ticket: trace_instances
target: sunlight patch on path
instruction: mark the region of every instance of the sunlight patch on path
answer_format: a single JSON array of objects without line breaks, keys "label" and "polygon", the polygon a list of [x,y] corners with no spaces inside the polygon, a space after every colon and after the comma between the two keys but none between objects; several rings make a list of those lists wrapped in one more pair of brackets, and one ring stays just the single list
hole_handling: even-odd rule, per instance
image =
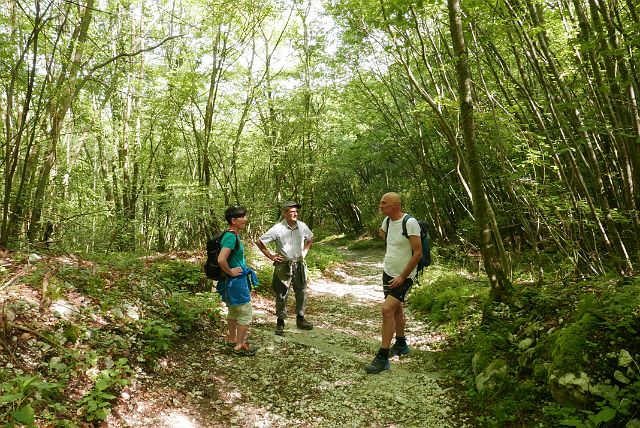
[{"label": "sunlight patch on path", "polygon": [[319,279],[312,281],[309,285],[309,294],[313,296],[315,294],[328,294],[339,297],[343,297],[348,296],[361,301],[380,301],[382,296],[382,285],[373,285],[369,284],[355,285],[341,283],[324,279]]},{"label": "sunlight patch on path", "polygon": [[164,425],[168,428],[197,428],[198,426],[196,423],[192,422],[190,418],[180,412],[174,412],[169,415],[165,418]]},{"label": "sunlight patch on path", "polygon": [[361,257],[356,260],[352,260],[333,268],[329,274],[329,278],[323,277],[312,280],[309,284],[309,290],[311,295],[316,294],[329,294],[338,297],[351,297],[358,301],[362,302],[381,301],[382,295],[381,273],[383,269],[382,256],[378,253]]}]

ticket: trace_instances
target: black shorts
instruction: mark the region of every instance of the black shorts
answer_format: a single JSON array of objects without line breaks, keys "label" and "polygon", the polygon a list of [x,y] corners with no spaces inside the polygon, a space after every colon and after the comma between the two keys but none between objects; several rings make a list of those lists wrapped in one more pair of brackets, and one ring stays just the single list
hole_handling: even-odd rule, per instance
[{"label": "black shorts", "polygon": [[413,280],[409,278],[406,278],[404,283],[400,286],[394,288],[390,288],[388,284],[394,279],[390,276],[383,272],[383,289],[385,298],[389,295],[404,303],[405,296],[412,286],[413,284]]}]

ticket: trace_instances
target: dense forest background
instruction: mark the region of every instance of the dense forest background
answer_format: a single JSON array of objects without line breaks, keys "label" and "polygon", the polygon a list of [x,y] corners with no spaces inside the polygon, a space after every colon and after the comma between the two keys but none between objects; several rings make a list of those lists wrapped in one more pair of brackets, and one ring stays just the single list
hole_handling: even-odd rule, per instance
[{"label": "dense forest background", "polygon": [[65,1],[2,2],[0,45],[2,70],[1,126],[3,138],[0,245],[12,249],[45,243],[68,250],[103,251],[196,248],[220,225],[222,207],[235,202],[249,206],[254,227],[273,221],[282,199],[298,199],[304,206],[303,219],[315,228],[335,229],[355,236],[378,228],[376,204],[383,191],[396,190],[404,195],[406,209],[433,222],[433,239],[487,249],[499,282],[509,280],[508,244],[533,249],[535,266],[541,274],[550,254],[558,254],[570,270],[586,275],[602,273],[609,265],[622,274],[631,274],[639,262],[640,220],[638,214],[640,174],[638,87],[639,19],[635,1],[580,0],[541,2],[531,0],[426,2],[422,1],[266,1],[262,2],[182,1]]}]

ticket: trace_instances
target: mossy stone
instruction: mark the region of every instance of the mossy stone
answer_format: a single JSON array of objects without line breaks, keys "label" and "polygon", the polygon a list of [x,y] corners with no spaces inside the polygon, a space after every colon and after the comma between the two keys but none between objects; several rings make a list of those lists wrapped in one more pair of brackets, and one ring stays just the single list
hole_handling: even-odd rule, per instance
[{"label": "mossy stone", "polygon": [[551,335],[551,365],[550,372],[555,374],[559,377],[568,373],[576,373],[581,370],[587,350],[588,339],[596,327],[596,318],[589,314],[586,314],[576,322],[562,329],[555,332]]},{"label": "mossy stone", "polygon": [[545,382],[548,376],[548,371],[547,369],[548,363],[543,360],[544,359],[538,358],[533,363],[533,375],[536,380],[541,382]]}]

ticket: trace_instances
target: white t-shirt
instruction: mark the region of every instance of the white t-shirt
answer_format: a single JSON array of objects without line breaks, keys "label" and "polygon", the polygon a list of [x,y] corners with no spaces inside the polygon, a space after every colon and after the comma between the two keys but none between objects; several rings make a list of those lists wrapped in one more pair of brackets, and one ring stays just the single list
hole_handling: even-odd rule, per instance
[{"label": "white t-shirt", "polygon": [[295,226],[291,228],[285,220],[284,220],[273,226],[263,235],[259,239],[262,243],[266,245],[271,242],[275,242],[277,252],[285,257],[289,260],[301,260],[305,241],[313,241],[313,233],[306,224],[298,220]]},{"label": "white t-shirt", "polygon": [[[405,215],[404,212],[399,220],[391,220],[389,223],[389,231],[386,230],[386,218],[382,221],[381,229],[386,232],[386,250],[384,258],[384,272],[391,277],[395,277],[401,274],[412,257],[412,252],[410,240],[402,234],[402,222]],[[420,227],[417,220],[411,216],[406,223],[407,233],[410,236],[416,236],[420,237]],[[417,265],[408,277],[415,278],[417,271]]]}]

